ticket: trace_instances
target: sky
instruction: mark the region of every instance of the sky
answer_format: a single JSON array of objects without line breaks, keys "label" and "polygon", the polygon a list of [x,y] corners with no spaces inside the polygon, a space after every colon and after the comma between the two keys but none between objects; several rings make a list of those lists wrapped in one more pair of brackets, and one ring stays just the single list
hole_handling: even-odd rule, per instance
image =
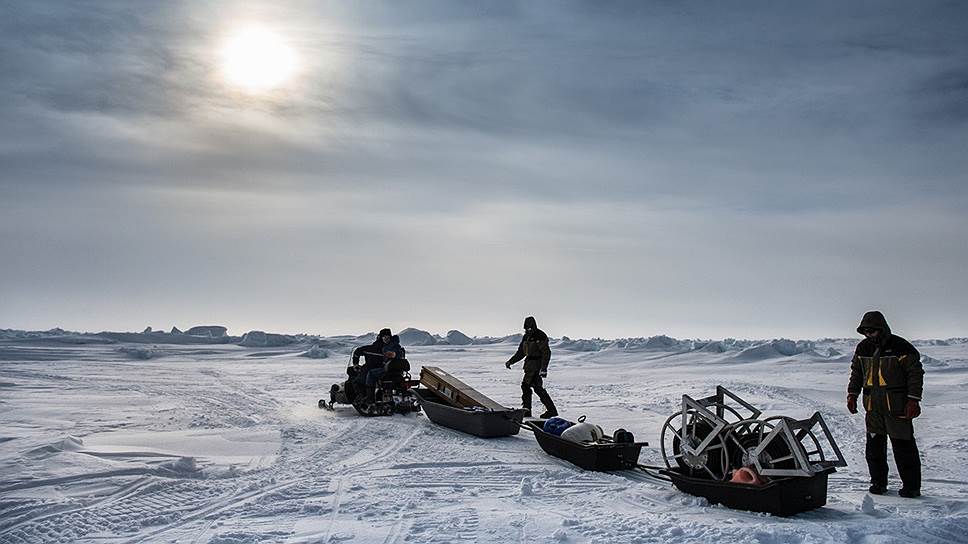
[{"label": "sky", "polygon": [[[968,4],[960,2],[567,2],[385,1],[364,2],[2,2],[0,28],[0,328],[100,331],[221,324],[237,335],[250,330],[331,335],[412,326],[439,333],[455,328],[476,336],[518,332],[528,314],[552,336],[613,338],[665,334],[681,338],[850,337],[865,310],[882,309],[897,334],[911,338],[968,336],[968,213]],[[294,68],[280,84],[254,91],[228,76],[227,44],[249,28],[273,36],[290,53]],[[263,53],[258,49],[233,60],[246,64]]]}]

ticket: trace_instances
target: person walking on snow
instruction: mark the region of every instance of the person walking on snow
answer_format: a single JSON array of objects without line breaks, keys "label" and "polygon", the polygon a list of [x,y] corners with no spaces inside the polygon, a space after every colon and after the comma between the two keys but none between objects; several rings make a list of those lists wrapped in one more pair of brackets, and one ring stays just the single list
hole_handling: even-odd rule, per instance
[{"label": "person walking on snow", "polygon": [[526,413],[526,417],[530,417],[532,404],[532,390],[536,393],[546,409],[541,418],[549,418],[559,415],[549,394],[543,386],[543,378],[547,376],[548,366],[551,358],[551,354],[548,337],[544,332],[537,328],[535,317],[528,316],[525,320],[523,325],[525,332],[516,353],[504,364],[509,370],[513,364],[524,359],[524,377],[521,384],[522,392],[522,405]]},{"label": "person walking on snow", "polygon": [[858,345],[851,363],[851,369],[847,393],[847,410],[856,415],[858,395],[863,391],[863,403],[866,413],[866,455],[871,481],[869,492],[878,495],[886,493],[888,480],[887,440],[890,436],[896,466],[903,484],[897,495],[909,498],[920,497],[921,477],[921,462],[914,436],[913,421],[921,412],[919,403],[922,397],[924,372],[919,353],[906,339],[893,335],[881,311],[870,311],[864,315],[857,331],[866,337]]}]

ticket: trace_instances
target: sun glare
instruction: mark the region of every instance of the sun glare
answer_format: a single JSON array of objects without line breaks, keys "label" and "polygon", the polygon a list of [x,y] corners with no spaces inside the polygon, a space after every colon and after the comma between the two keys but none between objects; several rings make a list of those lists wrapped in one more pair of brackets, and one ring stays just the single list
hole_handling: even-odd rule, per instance
[{"label": "sun glare", "polygon": [[296,57],[294,52],[279,35],[259,27],[249,27],[232,34],[226,42],[221,52],[223,72],[227,81],[247,92],[254,93],[271,90],[284,84],[292,77],[296,68]]}]

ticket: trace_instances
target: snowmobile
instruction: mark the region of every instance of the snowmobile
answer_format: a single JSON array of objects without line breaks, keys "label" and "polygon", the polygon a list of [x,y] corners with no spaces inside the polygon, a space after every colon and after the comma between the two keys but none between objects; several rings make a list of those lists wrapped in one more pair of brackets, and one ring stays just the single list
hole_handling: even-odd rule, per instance
[{"label": "snowmobile", "polygon": [[396,413],[403,414],[420,411],[420,406],[411,390],[420,383],[416,380],[412,380],[409,373],[410,365],[406,359],[392,360],[384,364],[386,371],[377,384],[372,401],[367,398],[365,387],[359,386],[355,381],[364,367],[351,359],[347,371],[348,379],[342,383],[333,384],[330,390],[330,400],[322,399],[317,402],[320,409],[335,410],[335,404],[351,404],[359,414],[367,417],[392,415]]}]

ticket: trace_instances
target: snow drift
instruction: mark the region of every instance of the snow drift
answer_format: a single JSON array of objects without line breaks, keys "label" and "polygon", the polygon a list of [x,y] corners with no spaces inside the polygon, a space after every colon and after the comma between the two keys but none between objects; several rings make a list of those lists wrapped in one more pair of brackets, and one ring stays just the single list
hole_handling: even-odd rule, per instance
[{"label": "snow drift", "polygon": [[460,345],[460,346],[473,344],[474,340],[458,330],[451,330],[447,332],[445,337],[446,343],[452,345]]},{"label": "snow drift", "polygon": [[244,335],[238,345],[246,347],[277,347],[290,345],[296,341],[295,337],[281,334],[267,333],[263,331],[250,331]]},{"label": "snow drift", "polygon": [[429,332],[413,328],[407,328],[399,332],[400,343],[404,346],[431,346],[437,344],[437,340]]}]

